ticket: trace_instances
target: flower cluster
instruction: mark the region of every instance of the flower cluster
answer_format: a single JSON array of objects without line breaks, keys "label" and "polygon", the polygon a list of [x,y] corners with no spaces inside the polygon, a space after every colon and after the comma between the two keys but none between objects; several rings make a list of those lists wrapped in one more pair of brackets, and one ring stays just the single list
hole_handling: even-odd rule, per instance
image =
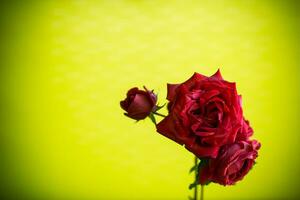
[{"label": "flower cluster", "polygon": [[[253,134],[253,130],[250,125],[243,115],[241,96],[237,92],[235,83],[229,82],[223,79],[219,70],[215,74],[209,77],[196,73],[189,79],[183,83],[179,84],[167,84],[168,115],[156,125],[157,132],[178,143],[197,156],[201,161],[199,168],[199,179],[196,183],[205,184],[212,182],[218,183],[224,185],[231,185],[243,178],[253,166],[258,155],[257,151],[261,147],[258,141],[249,139]],[[125,100],[121,102],[121,107],[128,112],[126,115],[137,120],[143,119],[156,111],[157,108],[156,103],[157,99],[154,93],[147,90],[143,91],[134,88],[129,91]]]}]

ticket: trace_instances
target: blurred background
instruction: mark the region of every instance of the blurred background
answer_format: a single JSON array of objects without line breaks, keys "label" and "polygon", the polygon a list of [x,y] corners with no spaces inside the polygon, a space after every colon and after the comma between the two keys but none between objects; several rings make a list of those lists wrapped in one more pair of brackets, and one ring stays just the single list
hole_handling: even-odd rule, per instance
[{"label": "blurred background", "polygon": [[1,120],[1,196],[14,199],[185,199],[193,193],[187,189],[194,177],[187,172],[193,164],[193,155],[180,146],[156,133],[153,125],[148,119],[137,123],[124,116],[119,104],[130,87],[145,85],[159,93],[159,103],[165,103],[166,83],[180,83],[196,72],[211,76],[219,67],[225,80],[237,82],[238,91],[243,97],[244,114],[255,130],[254,138],[260,140],[262,145],[256,165],[248,175],[234,186],[228,187],[212,184],[205,188],[205,199],[289,199],[299,197],[300,159],[299,154],[300,136],[299,132],[300,46],[300,26],[299,1],[252,1],[248,0],[180,1],[86,1],[82,0],[66,1],[4,1],[0,3],[1,11]]}]

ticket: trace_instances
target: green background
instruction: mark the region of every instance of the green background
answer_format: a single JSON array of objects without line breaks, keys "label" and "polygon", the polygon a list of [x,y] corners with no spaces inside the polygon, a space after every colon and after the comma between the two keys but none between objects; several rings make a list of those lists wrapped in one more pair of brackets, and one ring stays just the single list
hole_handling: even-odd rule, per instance
[{"label": "green background", "polygon": [[185,199],[193,193],[186,188],[194,177],[187,172],[193,164],[193,155],[177,144],[156,133],[153,125],[148,119],[137,123],[124,116],[118,104],[130,87],[145,85],[159,93],[159,102],[166,103],[166,82],[176,83],[184,81],[196,72],[211,76],[219,67],[225,80],[237,82],[238,92],[243,95],[244,112],[255,131],[254,137],[262,143],[257,164],[245,178],[234,186],[228,187],[212,184],[205,188],[205,199],[292,199],[300,194],[298,186],[300,161],[299,152],[299,116],[300,35],[299,1],[92,1],[77,1],[18,1],[6,3],[1,2],[1,123],[1,195],[17,198],[40,199]]}]

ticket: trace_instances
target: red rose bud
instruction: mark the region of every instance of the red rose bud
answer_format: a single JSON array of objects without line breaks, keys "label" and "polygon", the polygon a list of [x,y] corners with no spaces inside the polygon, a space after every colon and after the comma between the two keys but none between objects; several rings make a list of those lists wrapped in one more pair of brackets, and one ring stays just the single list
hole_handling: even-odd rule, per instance
[{"label": "red rose bud", "polygon": [[144,119],[148,116],[150,115],[150,113],[156,109],[157,96],[153,93],[153,89],[152,91],[147,90],[147,89],[148,88],[144,87],[145,90],[140,90],[136,87],[134,87],[127,92],[127,96],[126,99],[120,102],[120,106],[128,113],[123,113],[127,116],[133,119],[139,120]]},{"label": "red rose bud", "polygon": [[208,163],[201,168],[200,169],[199,177],[200,179],[200,184],[206,184],[210,182],[218,183],[224,185],[232,185],[239,181],[243,179],[243,178],[249,171],[252,167],[258,155],[258,151],[260,147],[260,143],[255,140],[251,141],[241,141],[228,145],[223,146],[220,151],[218,157],[214,159],[209,159]]},{"label": "red rose bud", "polygon": [[163,135],[186,147],[190,151],[200,158],[208,157],[212,158],[216,157],[221,146],[235,142],[238,132],[250,131],[246,134],[240,135],[241,139],[251,134],[251,130],[245,130],[248,125],[244,123],[241,102],[241,98],[237,93],[236,87],[235,83],[229,82],[223,79],[219,70],[215,74],[209,77],[196,73],[188,80],[180,84],[168,84],[167,99],[169,100],[168,109],[169,113],[167,117],[157,124],[157,131]]}]

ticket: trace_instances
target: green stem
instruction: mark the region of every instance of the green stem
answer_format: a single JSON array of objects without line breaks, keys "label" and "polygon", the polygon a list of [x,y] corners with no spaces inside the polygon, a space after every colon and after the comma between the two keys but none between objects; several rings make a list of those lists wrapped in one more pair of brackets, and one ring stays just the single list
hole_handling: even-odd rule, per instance
[{"label": "green stem", "polygon": [[[197,184],[194,188],[194,200],[197,200],[198,189]],[[194,161],[195,167],[197,170],[198,159],[195,155],[195,157]],[[198,177],[198,173],[196,169],[195,171],[195,182],[197,182]]]},{"label": "green stem", "polygon": [[167,116],[156,112],[153,112],[153,114],[163,117],[165,117]]},{"label": "green stem", "polygon": [[204,185],[201,185],[201,193],[200,200],[204,200]]}]

